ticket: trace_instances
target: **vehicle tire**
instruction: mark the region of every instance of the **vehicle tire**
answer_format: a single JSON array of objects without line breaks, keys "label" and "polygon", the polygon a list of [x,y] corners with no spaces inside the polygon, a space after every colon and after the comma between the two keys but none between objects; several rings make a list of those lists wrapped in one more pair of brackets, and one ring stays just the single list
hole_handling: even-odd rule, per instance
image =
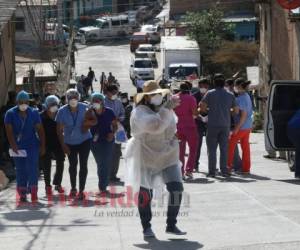
[{"label": "vehicle tire", "polygon": [[295,153],[294,151],[290,151],[289,153],[288,151],[288,164],[290,171],[295,172]]}]

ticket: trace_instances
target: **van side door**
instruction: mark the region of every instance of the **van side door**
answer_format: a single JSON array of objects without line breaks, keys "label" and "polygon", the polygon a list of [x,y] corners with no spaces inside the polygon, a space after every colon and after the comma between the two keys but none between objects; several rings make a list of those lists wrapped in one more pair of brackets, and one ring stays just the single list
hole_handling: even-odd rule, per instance
[{"label": "van side door", "polygon": [[300,109],[300,81],[273,81],[271,84],[268,101],[267,109],[267,132],[266,136],[271,146],[277,151],[290,151],[294,150],[294,146],[289,140],[287,136],[287,125],[290,119],[292,118],[296,111]]}]

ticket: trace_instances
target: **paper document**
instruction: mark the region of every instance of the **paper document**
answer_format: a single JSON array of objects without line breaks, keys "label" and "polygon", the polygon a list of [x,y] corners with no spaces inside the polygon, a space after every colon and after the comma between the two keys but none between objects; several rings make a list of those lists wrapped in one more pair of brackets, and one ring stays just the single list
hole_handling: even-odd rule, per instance
[{"label": "paper document", "polygon": [[26,150],[18,150],[18,154],[17,154],[11,149],[9,149],[9,155],[12,157],[25,157],[23,158],[27,157],[27,153]]}]

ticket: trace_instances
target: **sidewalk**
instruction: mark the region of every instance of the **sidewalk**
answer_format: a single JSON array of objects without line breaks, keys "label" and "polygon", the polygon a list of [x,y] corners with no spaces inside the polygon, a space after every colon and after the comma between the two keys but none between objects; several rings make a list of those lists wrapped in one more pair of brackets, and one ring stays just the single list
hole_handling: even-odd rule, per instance
[{"label": "sidewalk", "polygon": [[[153,227],[158,239],[147,242],[143,240],[142,231],[134,202],[129,202],[127,196],[122,196],[122,192],[127,191],[121,186],[115,186],[117,198],[105,200],[97,200],[94,194],[97,190],[97,178],[94,158],[90,156],[88,180],[86,190],[91,192],[88,203],[71,204],[69,201],[59,202],[59,197],[55,195],[52,206],[48,206],[48,202],[44,195],[44,185],[42,179],[39,183],[41,205],[34,207],[23,207],[15,210],[15,189],[13,185],[8,189],[0,193],[0,249],[11,250],[27,249],[72,250],[104,249],[109,250],[149,249],[174,250],[219,249],[245,249],[249,250],[268,249],[300,249],[300,181],[295,181],[285,162],[267,160],[262,157],[264,153],[263,134],[253,134],[251,139],[252,157],[253,162],[252,175],[246,178],[238,176],[234,176],[228,181],[222,178],[215,179],[207,179],[203,173],[196,174],[193,182],[184,184],[185,190],[184,203],[180,214],[178,226],[189,233],[185,236],[172,236],[165,234],[165,207],[161,208],[158,203],[153,209]],[[203,147],[200,171],[207,172],[207,165],[206,148]],[[69,192],[69,185],[67,163],[63,183]],[[120,177],[122,178],[125,165],[122,159]],[[123,207],[124,203],[132,207]]]}]

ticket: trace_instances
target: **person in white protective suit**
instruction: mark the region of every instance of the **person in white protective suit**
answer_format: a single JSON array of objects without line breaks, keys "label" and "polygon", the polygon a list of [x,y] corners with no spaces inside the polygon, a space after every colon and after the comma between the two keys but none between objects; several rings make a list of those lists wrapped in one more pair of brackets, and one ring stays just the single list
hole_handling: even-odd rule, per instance
[{"label": "person in white protective suit", "polygon": [[177,118],[173,110],[178,105],[179,100],[171,96],[169,89],[160,89],[156,81],[147,81],[144,85],[142,93],[138,93],[135,98],[136,106],[132,113],[130,121],[132,138],[129,141],[125,152],[126,165],[125,184],[133,189],[134,192],[139,192],[138,201],[138,208],[143,230],[144,237],[156,237],[151,228],[151,220],[152,216],[151,207],[151,202],[153,195],[153,189],[157,190],[165,185],[169,193],[166,233],[181,235],[187,234],[182,232],[176,225],[182,198],[183,186],[182,181],[181,164],[179,158],[179,143],[176,134],[176,128]]}]

